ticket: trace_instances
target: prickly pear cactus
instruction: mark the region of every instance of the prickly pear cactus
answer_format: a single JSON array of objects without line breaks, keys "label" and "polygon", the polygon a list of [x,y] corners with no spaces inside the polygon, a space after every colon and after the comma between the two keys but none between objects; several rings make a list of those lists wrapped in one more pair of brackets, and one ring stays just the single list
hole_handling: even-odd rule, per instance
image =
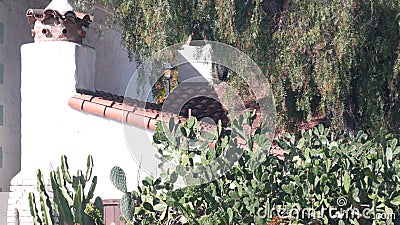
[{"label": "prickly pear cactus", "polygon": [[110,174],[110,178],[114,186],[119,190],[124,193],[128,192],[127,191],[126,178],[125,172],[122,169],[122,168],[116,166],[114,167],[113,167]]},{"label": "prickly pear cactus", "polygon": [[130,192],[127,192],[126,176],[125,173],[122,168],[121,168],[117,166],[113,167],[110,174],[110,178],[115,187],[119,190],[124,193],[121,200],[120,205],[121,211],[123,215],[125,220],[129,222],[133,220],[134,214],[134,210],[135,206],[134,204],[135,200]]},{"label": "prickly pear cactus", "polygon": [[120,204],[121,211],[127,221],[132,221],[134,216],[134,207],[135,209],[134,203],[134,199],[132,198],[130,193],[125,193],[122,197]]}]

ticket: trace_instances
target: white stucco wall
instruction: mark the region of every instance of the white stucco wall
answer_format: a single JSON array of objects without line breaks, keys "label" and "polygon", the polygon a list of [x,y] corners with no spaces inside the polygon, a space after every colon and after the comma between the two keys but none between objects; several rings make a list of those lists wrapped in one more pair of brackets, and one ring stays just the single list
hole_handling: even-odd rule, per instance
[{"label": "white stucco wall", "polygon": [[[68,117],[58,117],[59,121],[71,126],[80,124],[83,130],[73,129],[66,131],[55,139],[49,139],[48,135],[53,134],[54,127],[47,127],[42,125],[43,120],[38,120],[36,126],[31,128],[31,132],[40,136],[41,145],[32,145],[28,154],[22,165],[27,168],[17,176],[31,178],[37,168],[49,169],[49,164],[58,165],[60,154],[68,154],[71,166],[77,168],[85,167],[85,161],[87,154],[98,155],[104,148],[114,149],[110,157],[106,155],[94,158],[95,164],[95,172],[99,177],[99,182],[109,182],[108,175],[111,165],[107,164],[112,162],[128,170],[133,161],[123,142],[116,140],[122,140],[122,125],[112,121],[74,111],[67,106],[67,101],[63,101],[63,110],[72,113],[71,118],[80,117],[74,120],[78,123],[71,123]],[[0,189],[6,192],[10,190],[10,181],[21,169],[21,94],[20,90],[21,80],[21,65],[20,48],[22,44],[34,42],[30,32],[31,27],[25,17],[26,9],[31,8],[44,8],[51,0],[0,0],[0,23],[4,23],[4,43],[0,43],[0,61],[4,66],[4,82],[0,86],[0,103],[3,107],[4,112],[3,119],[4,125],[0,127],[0,146],[3,151],[3,166],[0,170]],[[95,89],[111,92],[116,94],[123,95],[127,84],[136,67],[135,62],[129,60],[125,52],[120,45],[120,36],[117,31],[111,30],[105,35],[100,37],[99,33],[102,28],[100,24],[105,19],[105,14],[101,10],[95,9],[95,22],[91,24],[85,43],[96,48],[95,75]],[[55,100],[46,101],[56,91],[60,91],[68,83],[64,83],[55,90],[52,82],[45,81],[31,90],[31,95],[36,97],[34,106],[25,108],[25,114],[35,115],[37,119],[43,118],[37,109],[53,105],[57,105]],[[57,55],[37,54],[31,58],[41,62],[37,65],[46,63],[44,58],[57,58]],[[103,193],[109,193],[110,183],[106,184],[99,184],[99,193],[103,187]],[[73,90],[71,79],[64,97],[70,97]],[[5,208],[7,204],[6,197],[2,196],[0,200],[0,209]],[[33,82],[38,78],[35,74],[30,73],[26,82]],[[4,213],[0,212],[0,224],[6,224]],[[46,116],[47,121],[57,118],[56,115],[50,114]],[[43,154],[38,154],[36,150],[46,146]],[[62,70],[55,70],[54,79],[60,78],[55,75],[62,73]],[[77,140],[72,144],[68,142],[69,138]],[[116,191],[115,196],[106,195],[105,197],[119,197]],[[25,135],[26,138],[34,138],[30,135]],[[137,173],[135,168],[131,172]],[[95,137],[99,137],[97,142]],[[119,150],[124,152],[119,154]]]},{"label": "white stucco wall", "polygon": [[92,46],[96,49],[96,72],[95,85],[97,90],[104,91],[123,96],[130,79],[136,69],[137,66],[135,61],[129,59],[127,54],[121,44],[121,36],[116,29],[106,29],[104,25],[106,18],[111,15],[99,7],[96,7],[93,14],[94,16],[94,21],[91,25],[87,33],[87,37],[84,41],[85,44]]},{"label": "white stucco wall", "polygon": [[[0,86],[0,105],[3,105],[4,115],[3,119],[4,125],[0,127],[0,146],[3,150],[4,159],[3,162],[3,168],[0,168],[0,189],[3,191],[9,191],[10,181],[13,176],[17,174],[21,167],[20,158],[20,121],[21,111],[20,80],[21,67],[20,46],[25,43],[34,42],[30,32],[31,27],[24,16],[28,8],[44,8],[51,0],[0,0],[0,22],[4,24],[4,43],[0,43],[0,61],[4,66],[4,82]],[[136,63],[129,60],[126,53],[122,48],[120,44],[120,34],[115,30],[111,30],[104,35],[100,35],[100,30],[104,30],[100,23],[104,22],[106,15],[101,9],[94,10],[95,22],[91,24],[88,31],[87,38],[84,42],[88,45],[96,48],[96,60],[94,88],[90,88],[110,92],[116,94],[123,95],[130,78],[136,68]],[[42,58],[49,57],[45,55],[36,55],[35,57]],[[86,83],[91,82],[86,79]]]},{"label": "white stucco wall", "polygon": [[[21,91],[22,101],[21,105],[22,115],[21,121],[22,165],[23,174],[30,173],[35,177],[35,171],[39,168],[49,172],[50,162],[54,167],[59,164],[61,154],[69,156],[71,166],[78,168],[85,167],[86,158],[88,154],[93,154],[96,166],[94,172],[101,177],[98,188],[103,189],[106,198],[119,196],[110,192],[109,175],[112,166],[119,165],[126,167],[136,174],[138,168],[134,163],[125,140],[123,124],[104,118],[74,110],[68,106],[68,100],[74,94],[75,74],[79,77],[81,68],[90,66],[91,51],[81,51],[86,47],[67,42],[28,43],[21,47],[22,60]],[[63,61],[55,57],[48,59],[46,69],[40,68],[41,59],[32,57],[38,53],[51,51],[57,55],[63,55]],[[137,135],[130,138],[137,138],[138,144],[147,135],[145,130],[137,128]]]},{"label": "white stucco wall", "polygon": [[[75,78],[81,67],[90,65],[91,52],[79,50],[86,47],[66,42],[47,42],[45,43],[31,43],[21,47],[22,62],[21,89],[22,101],[21,105],[22,115],[21,122],[22,170],[12,181],[12,190],[10,194],[8,212],[8,224],[14,224],[13,210],[18,209],[21,224],[29,224],[31,220],[27,196],[28,192],[34,190],[37,169],[42,169],[44,175],[48,176],[50,170],[60,165],[60,158],[63,154],[67,155],[71,173],[75,173],[77,169],[85,169],[88,154],[94,155],[94,167],[93,174],[98,176],[98,183],[95,194],[100,196],[104,199],[120,198],[123,194],[114,188],[109,178],[109,174],[113,166],[120,166],[128,173],[129,186],[132,190],[136,185],[139,166],[135,161],[126,142],[123,124],[112,120],[75,110],[68,106],[68,100],[74,94]],[[151,142],[151,132],[138,128],[130,126],[131,140],[139,146],[144,142]],[[45,70],[38,65],[43,64],[40,58],[34,56],[39,52],[47,52],[52,51],[55,55],[63,55],[63,61],[56,57],[49,58]]]}]

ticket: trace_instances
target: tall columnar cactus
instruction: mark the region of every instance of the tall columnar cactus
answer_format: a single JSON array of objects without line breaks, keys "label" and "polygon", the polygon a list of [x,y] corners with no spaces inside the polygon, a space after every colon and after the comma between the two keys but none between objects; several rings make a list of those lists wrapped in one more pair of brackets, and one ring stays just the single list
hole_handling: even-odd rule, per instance
[{"label": "tall columnar cactus", "polygon": [[[60,224],[75,225],[73,224],[88,225],[104,225],[103,218],[104,211],[102,201],[100,197],[95,198],[94,202],[91,202],[94,196],[94,192],[97,182],[97,176],[92,176],[93,161],[92,156],[89,155],[87,161],[87,168],[84,176],[81,170],[77,171],[76,176],[71,176],[69,172],[69,168],[66,155],[61,157],[61,165],[55,171],[51,171],[50,174],[51,186],[54,194],[53,205],[59,217]],[[43,224],[35,205],[34,195],[30,192],[30,200],[31,214],[34,218],[35,225]],[[50,203],[48,196],[44,188],[44,184],[43,179],[40,180],[38,174],[38,181],[39,179],[38,188],[43,186],[43,188],[38,189],[41,195],[41,202],[42,200],[42,194],[47,203]],[[46,204],[50,209],[44,212],[51,211],[51,204]],[[87,192],[85,192],[85,188],[91,184]],[[38,173],[41,176],[40,169]],[[50,223],[43,223],[46,225]]]},{"label": "tall columnar cactus", "polygon": [[54,223],[53,210],[51,202],[48,194],[46,191],[46,189],[43,177],[41,170],[37,170],[37,189],[39,193],[40,197],[40,209],[41,213],[39,215],[39,211],[36,207],[36,203],[35,196],[32,192],[30,193],[29,194],[29,200],[30,212],[33,218],[34,225],[53,225]]}]

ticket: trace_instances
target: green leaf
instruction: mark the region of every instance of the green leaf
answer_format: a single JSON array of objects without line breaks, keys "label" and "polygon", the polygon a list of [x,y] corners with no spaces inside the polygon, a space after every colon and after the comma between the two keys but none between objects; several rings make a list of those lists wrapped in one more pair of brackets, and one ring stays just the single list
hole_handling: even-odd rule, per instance
[{"label": "green leaf", "polygon": [[233,219],[233,212],[231,208],[228,208],[227,211],[229,219],[229,223],[231,224]]},{"label": "green leaf", "polygon": [[181,159],[181,165],[186,166],[189,164],[189,158],[186,154],[182,154]]},{"label": "green leaf", "polygon": [[400,152],[400,146],[397,146],[393,152],[393,156],[397,156]]},{"label": "green leaf", "polygon": [[392,149],[395,149],[398,143],[398,140],[395,138],[391,141],[390,146]]},{"label": "green leaf", "polygon": [[196,121],[195,117],[190,117],[189,119],[185,121],[186,128],[190,128],[189,129],[193,128],[193,127],[195,123],[195,119]]},{"label": "green leaf", "polygon": [[324,136],[319,136],[319,139],[322,145],[327,145],[328,141],[328,139]]},{"label": "green leaf", "polygon": [[188,137],[188,133],[186,128],[182,126],[181,128],[180,126],[180,130],[181,132],[183,137]]},{"label": "green leaf", "polygon": [[253,221],[254,217],[248,216],[247,217],[243,219],[243,223],[244,222],[247,224],[251,224]]},{"label": "green leaf", "polygon": [[200,136],[204,138],[204,139],[212,141],[212,140],[216,139],[216,135],[206,131],[201,131],[200,135],[202,135]]},{"label": "green leaf", "polygon": [[160,179],[162,178],[159,178],[154,181],[154,186],[156,186],[160,184],[162,180]]},{"label": "green leaf", "polygon": [[324,187],[324,193],[327,194],[329,193],[330,189],[330,187],[326,185]]},{"label": "green leaf", "polygon": [[229,196],[232,198],[236,199],[240,199],[240,198],[239,194],[235,191],[231,190],[233,191],[229,191]]},{"label": "green leaf", "polygon": [[294,193],[293,192],[294,187],[292,183],[291,183],[287,185],[283,184],[282,186],[282,190],[287,193],[290,194]]},{"label": "green leaf", "polygon": [[319,183],[320,179],[317,175],[314,180],[314,187],[317,187],[318,183]]},{"label": "green leaf", "polygon": [[175,126],[175,122],[173,117],[171,117],[169,121],[169,131],[172,132]]},{"label": "green leaf", "polygon": [[324,134],[324,128],[323,124],[319,124],[318,126],[318,130],[320,135]]},{"label": "green leaf", "polygon": [[344,188],[346,193],[349,193],[351,180],[349,173],[346,171],[344,174],[343,180],[344,184]]},{"label": "green leaf", "polygon": [[297,148],[299,149],[302,149],[305,143],[305,139],[304,138],[300,138],[300,139],[297,144]]},{"label": "green leaf", "polygon": [[245,110],[244,112],[244,116],[245,118],[249,118],[250,117],[250,113],[249,110]]},{"label": "green leaf", "polygon": [[170,183],[175,183],[176,182],[178,178],[178,175],[175,171],[171,173],[170,178]]},{"label": "green leaf", "polygon": [[152,186],[151,185],[151,183],[147,180],[142,180],[142,184],[146,187]]},{"label": "green leaf", "polygon": [[398,206],[400,205],[400,195],[396,197],[389,202],[392,204]]},{"label": "green leaf", "polygon": [[154,205],[154,207],[153,207],[155,211],[162,212],[167,208],[167,204],[163,203],[158,204]]},{"label": "green leaf", "polygon": [[145,209],[150,211],[154,211],[153,206],[148,202],[143,202],[143,206]]}]

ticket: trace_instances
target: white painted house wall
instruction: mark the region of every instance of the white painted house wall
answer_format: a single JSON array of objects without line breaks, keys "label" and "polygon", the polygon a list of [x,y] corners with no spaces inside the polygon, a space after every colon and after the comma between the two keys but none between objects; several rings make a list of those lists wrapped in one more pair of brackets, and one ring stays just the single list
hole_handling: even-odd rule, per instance
[{"label": "white painted house wall", "polygon": [[[39,0],[0,0],[0,22],[4,28],[4,42],[0,44],[0,63],[4,66],[3,81],[2,85],[0,81],[0,121],[3,120],[3,125],[0,125],[0,147],[2,148],[4,157],[3,164],[3,168],[0,168],[0,191],[9,191],[10,183],[10,179],[17,174],[21,167],[20,156],[20,122],[21,110],[20,106],[21,98],[20,94],[21,60],[19,48],[25,43],[34,42],[30,32],[31,27],[25,18],[25,14],[28,8],[43,8],[51,1]],[[136,63],[128,58],[126,53],[120,44],[120,34],[115,30],[111,30],[105,34],[100,35],[100,31],[104,28],[101,24],[107,15],[104,11],[98,7],[94,11],[95,21],[91,24],[87,35],[88,39],[83,42],[96,49],[95,85],[95,89],[109,92],[120,95],[123,95],[129,80],[136,68]],[[38,55],[35,57],[45,58],[45,55]]]},{"label": "white painted house wall", "polygon": [[[15,224],[14,211],[18,208],[20,225],[27,225],[32,223],[27,196],[29,191],[34,191],[36,183],[36,172],[38,168],[42,169],[44,174],[48,176],[49,171],[60,164],[60,155],[66,154],[72,171],[86,168],[86,158],[89,153],[94,157],[94,174],[99,176],[97,189],[95,194],[100,196],[104,199],[120,198],[123,194],[114,188],[109,178],[109,174],[113,166],[117,165],[125,169],[130,178],[136,178],[139,167],[133,158],[125,139],[124,125],[115,121],[74,110],[68,106],[68,100],[74,94],[75,76],[79,77],[86,74],[80,74],[81,67],[95,66],[91,62],[94,52],[87,49],[87,47],[68,42],[46,42],[44,43],[34,43],[23,45],[21,49],[22,61],[21,90],[22,102],[21,106],[22,114],[21,125],[22,140],[22,170],[12,181],[12,189],[10,193],[7,224],[11,225]],[[136,133],[129,137],[140,144],[145,138],[149,138],[150,133],[140,128],[131,127],[130,131]],[[63,58],[51,57],[44,63],[39,57],[33,57],[39,52],[51,52]],[[132,182],[136,179],[128,179]],[[82,48],[87,50],[82,52]],[[135,187],[131,183],[131,188]]]},{"label": "white painted house wall", "polygon": [[[21,63],[20,48],[22,44],[34,42],[30,32],[31,27],[25,18],[25,14],[28,8],[44,8],[51,0],[0,0],[0,41],[0,63],[4,67],[2,83],[0,82],[0,127],[0,146],[3,151],[3,166],[0,170],[0,225],[6,224],[6,213],[8,195],[11,180],[21,169],[21,95],[20,91],[21,79]],[[122,95],[133,72],[136,68],[135,62],[129,60],[126,53],[120,45],[120,34],[115,30],[111,30],[107,33],[100,36],[101,24],[107,16],[103,9],[97,8],[94,12],[95,20],[91,25],[87,35],[88,39],[83,42],[96,48],[95,75],[95,89]],[[123,145],[123,142],[119,141],[122,137],[115,130],[122,130],[120,124],[101,118],[76,112],[78,114],[77,123],[91,125],[86,127],[89,131],[77,130],[75,132],[88,133],[87,138],[94,141],[92,142],[81,140],[75,136],[78,142],[86,143],[66,149],[68,145],[54,144],[53,150],[58,149],[59,154],[63,153],[68,155],[77,154],[69,160],[76,162],[76,167],[81,168],[85,166],[83,161],[88,153],[98,153],[103,145],[111,149],[124,149],[118,145]],[[48,170],[50,161],[54,165],[58,164],[58,156],[45,154],[32,155],[31,163],[22,164],[23,171],[33,172],[38,168],[32,168],[37,165],[42,166]],[[120,158],[129,159],[128,152],[121,154],[113,154],[102,159],[94,159],[96,167],[95,171],[100,177],[100,182],[108,179],[109,167],[99,167],[106,161],[118,163]],[[26,112],[34,112],[38,108],[46,107],[43,101],[53,93],[44,91],[53,84],[45,81],[32,90],[32,95],[43,89],[41,99],[38,99],[34,108],[28,108]],[[45,126],[40,125],[30,128],[36,133],[44,136]],[[111,137],[109,133],[99,134],[104,126],[112,133]],[[32,57],[38,60],[49,56],[39,54]],[[28,180],[24,183],[31,185],[37,182]],[[104,144],[107,134],[110,141]],[[37,77],[29,74],[34,81]],[[107,189],[108,185],[98,185]],[[95,142],[96,136],[101,142]],[[68,106],[66,101],[63,106]],[[48,105],[54,104],[48,101]],[[125,165],[122,160],[121,166]],[[106,171],[106,176],[102,177]],[[116,140],[112,140],[115,136]]]},{"label": "white painted house wall", "polygon": [[117,29],[105,29],[105,19],[112,15],[100,6],[97,6],[93,13],[94,17],[94,21],[91,25],[87,33],[87,38],[83,40],[86,45],[93,46],[96,50],[96,72],[95,85],[97,90],[104,91],[123,96],[131,77],[135,71],[137,66],[134,59],[129,59],[126,51],[121,44],[121,36]]}]

